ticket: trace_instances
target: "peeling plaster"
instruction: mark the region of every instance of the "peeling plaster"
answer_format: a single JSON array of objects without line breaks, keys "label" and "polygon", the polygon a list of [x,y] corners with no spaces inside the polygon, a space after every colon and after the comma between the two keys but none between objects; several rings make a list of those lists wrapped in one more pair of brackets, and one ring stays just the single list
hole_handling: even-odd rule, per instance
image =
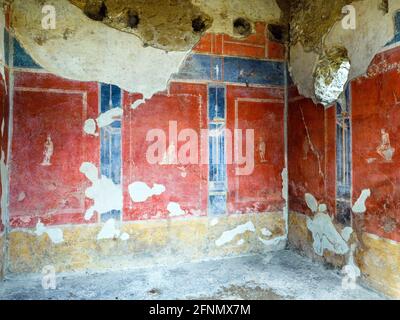
[{"label": "peeling plaster", "polygon": [[133,110],[138,108],[138,107],[146,102],[146,100],[144,99],[140,99],[136,100],[133,104],[132,102],[131,109],[133,109]]},{"label": "peeling plaster", "polygon": [[45,227],[43,223],[41,223],[40,218],[36,225],[36,229],[34,233],[38,236],[40,236],[46,233],[54,244],[58,244],[64,242],[62,229],[58,228],[51,228]]},{"label": "peeling plaster", "polygon": [[166,190],[164,185],[158,184],[153,184],[152,188],[149,187],[146,183],[138,181],[133,183],[128,186],[128,190],[131,198],[133,202],[144,202],[149,198],[155,195],[161,195]]},{"label": "peeling plaster", "polygon": [[265,228],[261,229],[262,236],[263,235],[268,237],[272,236],[272,232],[266,228]]},{"label": "peeling plaster", "polygon": [[[321,43],[317,50],[313,51],[305,47],[299,42],[292,44],[290,52],[290,71],[293,81],[298,87],[300,94],[317,102],[314,91],[314,81],[313,74],[315,69],[315,65],[322,48],[327,48],[339,45],[346,48],[351,66],[348,79],[351,80],[365,74],[373,58],[394,36],[394,12],[400,8],[400,0],[391,0],[388,14],[383,14],[379,7],[381,0],[365,0],[350,2],[355,9],[356,15],[356,30],[347,30],[343,28],[342,22],[339,18],[316,43]],[[310,19],[310,27],[318,28],[318,19]],[[324,6],[327,4],[324,0],[320,5]],[[318,11],[314,15],[321,15]]]},{"label": "peeling plaster", "polygon": [[216,246],[221,246],[226,244],[230,242],[238,235],[243,234],[247,232],[255,232],[256,230],[253,223],[250,221],[245,224],[240,225],[233,229],[228,231],[223,232],[223,233],[220,238],[215,241]]},{"label": "peeling plaster", "polygon": [[361,276],[361,272],[358,266],[355,264],[354,257],[356,246],[353,244],[351,247],[351,249],[348,260],[347,264],[342,269],[341,273],[345,275],[345,278],[342,279],[342,287],[346,289],[350,289],[352,290],[356,289],[356,283],[357,279]]},{"label": "peeling plaster", "polygon": [[287,239],[286,237],[276,237],[272,239],[267,240],[260,237],[257,238],[270,250],[273,251],[279,250],[283,250],[284,249],[286,245]]},{"label": "peeling plaster", "polygon": [[[154,93],[162,91],[166,88],[171,75],[178,72],[179,68],[195,42],[189,41],[190,45],[183,51],[166,51],[150,46],[155,45],[165,48],[162,38],[143,42],[137,35],[128,32],[118,30],[105,24],[88,18],[81,9],[67,1],[57,1],[53,2],[57,15],[57,28],[53,30],[45,30],[41,28],[42,12],[42,0],[13,0],[11,9],[13,13],[11,23],[17,38],[35,61],[47,71],[65,78],[82,81],[95,81],[114,84],[129,92],[142,92],[144,100],[150,98]],[[200,11],[211,17],[212,23],[209,32],[223,33],[236,37],[241,37],[234,33],[233,21],[239,17],[248,20],[252,27],[254,33],[254,22],[261,21],[267,22],[280,20],[281,11],[274,0],[250,0],[245,2],[238,0],[218,0],[214,1],[200,0],[191,0],[193,5],[198,6]],[[194,38],[192,32],[189,38],[175,36],[175,42]],[[73,1],[82,3],[81,0]]]},{"label": "peeling plaster", "polygon": [[319,212],[313,218],[307,217],[307,227],[312,233],[314,241],[313,246],[315,253],[320,256],[323,256],[325,249],[331,252],[343,255],[349,251],[349,248],[346,242],[341,235],[336,229],[331,217],[327,214]]},{"label": "peeling plaster", "polygon": [[[148,46],[144,47],[142,41],[133,34],[122,32],[90,19],[78,8],[66,1],[57,1],[53,3],[57,13],[57,28],[53,30],[45,30],[41,28],[42,11],[42,0],[14,0],[12,4],[12,24],[17,38],[33,59],[47,71],[65,78],[82,81],[95,81],[114,84],[129,92],[141,92],[144,98],[149,98],[155,93],[165,89],[171,74],[178,72],[180,66],[188,52],[168,52]],[[67,29],[71,31],[67,40],[64,39],[64,34]]]},{"label": "peeling plaster", "polygon": [[213,218],[210,223],[210,226],[215,226],[219,223],[219,219],[217,218]]},{"label": "peeling plaster", "polygon": [[96,123],[99,128],[102,128],[107,126],[111,124],[115,121],[120,120],[123,114],[123,109],[121,108],[113,108],[101,114],[100,114],[98,118],[96,120],[92,119],[87,119],[84,124],[84,129],[85,133],[92,135],[98,136],[98,133],[96,133]]},{"label": "peeling plaster", "polygon": [[85,220],[90,220],[95,212],[99,214],[105,213],[114,210],[122,210],[123,203],[123,199],[121,187],[119,185],[115,185],[113,181],[105,176],[101,176],[101,178],[98,178],[98,170],[96,166],[88,162],[83,162],[80,168],[80,172],[84,174],[89,181],[92,182],[92,186],[86,189],[85,192],[86,197],[94,200],[94,205],[86,210],[85,216]]},{"label": "peeling plaster", "polygon": [[352,208],[352,212],[362,214],[360,213],[365,213],[367,209],[365,205],[366,200],[371,196],[371,192],[370,189],[364,189],[361,193],[360,197],[357,200],[353,206]]},{"label": "peeling plaster", "polygon": [[116,223],[115,219],[109,219],[103,226],[101,230],[97,236],[97,240],[108,239],[116,239],[118,238],[126,242],[129,238],[129,234],[125,233],[121,233],[121,231],[116,227]]},{"label": "peeling plaster", "polygon": [[186,214],[186,212],[182,209],[181,208],[179,204],[175,202],[169,202],[168,206],[167,204],[167,209],[169,213],[169,216],[172,217],[182,216]]},{"label": "peeling plaster", "polygon": [[310,210],[314,213],[316,213],[318,209],[318,203],[314,196],[312,194],[308,193],[305,194],[305,199],[306,203]]}]

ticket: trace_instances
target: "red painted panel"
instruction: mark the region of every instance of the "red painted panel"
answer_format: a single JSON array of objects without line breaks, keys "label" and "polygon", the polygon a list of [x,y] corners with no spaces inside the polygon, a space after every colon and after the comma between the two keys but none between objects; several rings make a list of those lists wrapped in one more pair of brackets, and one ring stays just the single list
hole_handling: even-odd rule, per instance
[{"label": "red painted panel", "polygon": [[[1,153],[4,154],[4,162],[7,163],[8,145],[8,135],[9,107],[9,103],[8,101],[9,97],[6,90],[6,83],[8,83],[8,71],[6,68],[5,73],[6,79],[0,78],[0,122],[1,128],[0,133]],[[0,234],[4,229],[4,225],[5,221],[2,220],[3,216],[3,211],[2,213],[0,207]],[[0,182],[0,190],[2,196],[3,194],[2,185]]]},{"label": "red painted panel", "polygon": [[322,105],[315,105],[311,99],[300,98],[289,102],[288,127],[288,150],[289,172],[289,206],[290,210],[302,213],[310,212],[305,203],[304,197],[305,193],[310,193],[314,195],[318,201],[325,202],[325,139],[324,134],[325,130],[324,115],[325,111]]},{"label": "red painted panel", "polygon": [[336,214],[336,108],[333,106],[326,109],[325,114],[325,167],[326,177],[325,181],[326,197],[325,201],[328,208],[328,213]]},{"label": "red painted panel", "polygon": [[[90,205],[90,201],[85,198],[84,191],[90,184],[79,170],[82,162],[92,162],[99,168],[99,144],[98,137],[84,135],[83,128],[84,121],[88,118],[96,118],[98,113],[98,83],[70,81],[49,74],[16,72],[13,113],[12,165],[10,171],[10,223],[12,227],[29,227],[34,226],[39,218],[46,224],[84,223],[83,217],[86,207]],[[50,167],[41,165],[44,158],[44,144],[49,134],[54,146]]]},{"label": "red painted panel", "polygon": [[[207,166],[195,164],[184,165],[180,164],[172,165],[149,164],[146,158],[146,152],[152,142],[146,142],[146,135],[150,129],[161,129],[166,133],[167,148],[169,144],[169,121],[177,121],[178,132],[183,129],[190,128],[196,131],[200,138],[200,129],[207,129],[207,85],[172,83],[169,94],[157,94],[133,111],[129,106],[140,96],[136,95],[125,94],[124,101],[123,135],[123,146],[122,150],[123,160],[124,220],[140,220],[165,218],[169,216],[167,206],[169,202],[175,202],[190,215],[207,215]],[[152,197],[144,202],[135,203],[131,200],[128,190],[129,185],[137,181],[141,181],[152,187],[154,183],[164,185],[166,189],[161,195]],[[185,142],[178,142],[177,150],[182,146]]]},{"label": "red painted panel", "polygon": [[[237,176],[235,170],[237,165],[228,165],[228,213],[250,213],[281,211],[284,204],[282,196],[282,181],[281,174],[284,167],[284,128],[283,124],[284,108],[282,91],[271,89],[267,89],[227,86],[227,127],[233,133],[235,128],[242,129],[254,129],[254,153],[254,171],[249,175]],[[259,152],[260,138],[265,143],[266,149],[264,160]],[[245,150],[246,143],[245,132],[243,130],[243,149]]]},{"label": "red painted panel", "polygon": [[[400,183],[400,132],[399,128],[400,122],[400,76],[397,70],[400,62],[400,50],[399,48],[377,55],[369,69],[369,77],[362,77],[352,82],[352,114],[353,136],[353,202],[357,200],[362,190],[369,188],[372,196],[366,201],[365,225],[366,231],[387,238],[400,241],[400,191],[398,187]],[[380,146],[382,151],[392,149],[394,153],[391,160],[378,153]],[[388,137],[391,143],[384,144],[383,140]]]}]

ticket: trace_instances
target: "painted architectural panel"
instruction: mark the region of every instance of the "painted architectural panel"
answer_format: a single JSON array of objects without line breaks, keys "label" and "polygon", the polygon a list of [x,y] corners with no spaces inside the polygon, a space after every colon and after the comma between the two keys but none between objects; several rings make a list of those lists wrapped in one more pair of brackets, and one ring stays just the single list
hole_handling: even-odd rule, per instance
[{"label": "painted architectural panel", "polygon": [[[126,95],[124,105],[123,134],[123,177],[124,205],[123,220],[134,220],[159,219],[177,215],[207,215],[207,165],[199,165],[197,160],[193,163],[182,163],[182,154],[189,155],[189,153],[182,151],[188,140],[185,129],[190,129],[199,139],[198,143],[193,141],[199,156],[208,144],[207,135],[205,141],[205,146],[201,146],[201,129],[207,129],[207,89],[206,85],[177,84],[179,93],[175,93],[175,84],[172,84],[170,95],[162,93],[156,95],[135,109],[131,109],[131,104],[138,99],[137,95]],[[131,185],[142,181],[149,189],[160,188],[164,190],[145,199],[137,199],[137,196],[144,190]],[[154,137],[159,135],[163,137],[165,149],[151,152],[149,148],[160,139]],[[156,159],[152,164],[146,154],[154,155]],[[156,130],[153,138],[145,139],[151,135],[151,130]],[[179,206],[180,210],[175,210]]]},{"label": "painted architectural panel", "polygon": [[[227,86],[227,106],[228,110],[227,127],[234,134],[235,128],[242,131],[242,156],[248,159],[241,165],[236,164],[228,165],[228,213],[252,213],[281,211],[285,202],[282,197],[282,179],[281,174],[284,167],[284,112],[283,95],[271,89],[243,88],[239,87]],[[254,155],[246,154],[250,150],[245,148],[254,143]],[[247,164],[249,171],[238,174],[237,169],[246,167]],[[250,134],[246,137],[246,130]],[[250,137],[253,131],[254,138]],[[236,148],[240,148],[240,142]]]},{"label": "painted architectural panel", "polygon": [[84,135],[83,128],[85,120],[97,116],[98,100],[97,83],[82,83],[60,79],[52,75],[18,72],[15,75],[15,88],[13,110],[13,129],[12,160],[13,164],[10,170],[10,226],[15,227],[26,227],[34,226],[39,219],[46,224],[80,223],[84,221],[84,212],[89,203],[84,194],[87,183],[86,178],[78,171],[82,162],[91,162],[98,167],[98,141],[95,137]]},{"label": "painted architectural panel", "polygon": [[400,192],[398,186],[400,182],[399,159],[400,141],[398,137],[399,132],[400,116],[398,109],[400,105],[400,91],[399,87],[400,77],[397,66],[400,59],[400,50],[398,47],[380,54],[375,58],[369,69],[368,76],[352,81],[352,106],[353,112],[352,116],[353,136],[353,203],[357,200],[363,189],[370,189],[371,195],[366,202],[366,210],[364,220],[365,230],[383,237],[400,241],[400,218],[399,214]]}]

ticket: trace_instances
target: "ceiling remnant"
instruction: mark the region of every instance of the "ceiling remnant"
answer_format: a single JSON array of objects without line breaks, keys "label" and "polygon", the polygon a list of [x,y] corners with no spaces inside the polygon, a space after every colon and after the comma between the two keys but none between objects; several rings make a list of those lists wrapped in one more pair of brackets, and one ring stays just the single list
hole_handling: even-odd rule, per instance
[{"label": "ceiling remnant", "polygon": [[137,0],[133,1],[129,0],[68,0],[73,4],[81,9],[89,19],[101,22],[109,26],[121,31],[134,34],[142,40],[145,46],[151,46],[168,51],[186,51],[193,47],[199,40],[202,34],[209,29],[212,23],[212,18],[195,5],[189,0]]}]

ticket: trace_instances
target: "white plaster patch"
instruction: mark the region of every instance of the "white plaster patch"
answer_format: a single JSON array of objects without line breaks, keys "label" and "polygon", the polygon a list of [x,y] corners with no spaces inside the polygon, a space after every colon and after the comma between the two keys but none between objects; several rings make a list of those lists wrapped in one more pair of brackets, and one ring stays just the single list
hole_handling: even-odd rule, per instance
[{"label": "white plaster patch", "polygon": [[353,229],[350,227],[346,227],[341,231],[341,235],[343,239],[347,242],[350,238],[351,234],[353,233]]},{"label": "white plaster patch", "polygon": [[128,233],[125,232],[121,234],[120,238],[122,241],[126,241],[129,240],[130,237]]},{"label": "white plaster patch", "polygon": [[97,236],[97,240],[106,239],[114,239],[119,238],[121,234],[120,230],[116,227],[116,221],[113,219],[109,219],[103,226],[101,230]]},{"label": "white plaster patch", "polygon": [[172,217],[181,216],[186,214],[186,212],[182,209],[181,208],[179,204],[175,202],[169,202],[168,206],[167,204],[167,209],[169,213],[169,216]]},{"label": "white plaster patch", "polygon": [[217,218],[213,218],[210,223],[210,226],[214,226],[218,224],[219,223],[219,219]]},{"label": "white plaster patch", "polygon": [[327,211],[327,207],[326,204],[320,204],[318,207],[318,211],[321,212],[326,212]]},{"label": "white plaster patch", "polygon": [[164,186],[160,184],[153,184],[153,186],[151,189],[146,183],[138,181],[133,183],[128,186],[128,190],[131,198],[133,202],[144,202],[149,198],[155,195],[161,195],[166,190]]},{"label": "white plaster patch", "polygon": [[50,240],[55,244],[58,244],[64,242],[62,229],[58,228],[51,228],[45,227],[43,223],[39,222],[41,221],[39,220],[36,225],[35,235],[40,236],[44,234],[45,233],[49,236]]},{"label": "white plaster patch", "polygon": [[352,208],[352,211],[355,213],[365,213],[367,209],[365,205],[366,200],[371,196],[371,192],[370,189],[364,189],[361,194],[357,201],[355,203]]},{"label": "white plaster patch", "polygon": [[318,212],[313,219],[307,216],[307,225],[308,229],[312,232],[313,238],[313,247],[316,254],[322,257],[325,249],[332,252],[343,255],[349,251],[349,248],[347,244],[335,227],[330,216],[327,214],[322,212]]},{"label": "white plaster patch", "polygon": [[244,245],[245,241],[244,239],[241,239],[237,241],[237,246],[241,246]]},{"label": "white plaster patch", "polygon": [[305,200],[307,205],[312,212],[317,212],[318,208],[318,203],[314,196],[312,194],[308,193],[306,193],[305,196]]},{"label": "white plaster patch", "polygon": [[99,128],[102,128],[107,126],[111,124],[115,121],[121,119],[121,118],[123,114],[123,109],[121,108],[113,108],[101,114],[100,114],[96,121]]},{"label": "white plaster patch", "polygon": [[97,135],[96,132],[97,127],[96,126],[96,121],[93,119],[87,119],[84,124],[84,128],[83,129],[86,134],[93,135]]},{"label": "white plaster patch", "polygon": [[100,214],[108,212],[114,210],[122,210],[123,202],[123,198],[122,191],[120,185],[115,185],[112,180],[104,176],[98,177],[98,170],[96,166],[88,162],[83,162],[80,168],[80,172],[84,174],[88,180],[92,182],[92,186],[86,189],[85,192],[85,196],[95,201],[92,207],[88,208],[85,214],[85,220],[90,220],[95,212]]},{"label": "white plaster patch", "polygon": [[223,233],[220,238],[215,241],[216,246],[221,246],[230,242],[238,235],[243,234],[246,232],[255,232],[255,228],[252,222],[250,221],[245,224],[240,225],[233,229],[228,231],[223,232]]},{"label": "white plaster patch", "polygon": [[137,109],[138,107],[146,102],[145,99],[138,99],[140,100],[136,100],[131,106],[131,109]]},{"label": "white plaster patch", "polygon": [[279,250],[283,250],[286,245],[286,237],[276,237],[272,239],[267,240],[260,237],[257,238],[270,250],[272,251]]},{"label": "white plaster patch", "polygon": [[23,201],[26,197],[26,196],[25,192],[20,192],[18,196],[18,199],[16,199],[20,202]]},{"label": "white plaster patch", "polygon": [[269,237],[272,236],[272,232],[266,228],[262,228],[261,231],[262,235]]},{"label": "white plaster patch", "polygon": [[357,288],[357,282],[356,284],[357,279],[361,276],[361,272],[357,265],[355,264],[354,259],[354,254],[356,246],[352,244],[351,249],[351,251],[349,257],[348,263],[343,268],[341,272],[346,276],[342,279],[342,288],[344,289],[348,289],[353,290]]}]

